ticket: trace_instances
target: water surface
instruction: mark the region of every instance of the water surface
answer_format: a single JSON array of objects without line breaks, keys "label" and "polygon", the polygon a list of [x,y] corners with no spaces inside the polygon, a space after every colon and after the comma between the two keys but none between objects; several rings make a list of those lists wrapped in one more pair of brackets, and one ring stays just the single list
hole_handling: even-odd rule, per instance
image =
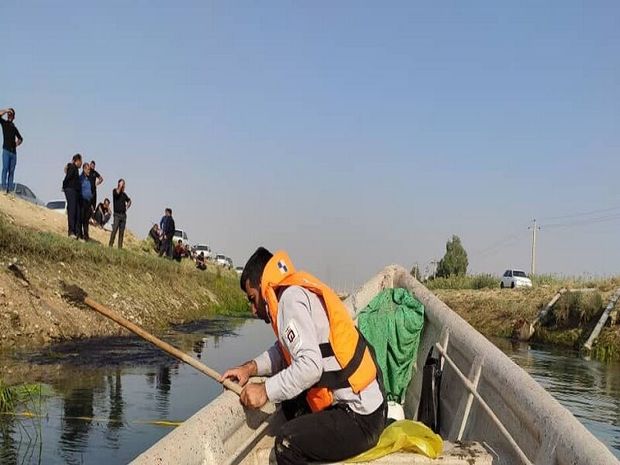
[{"label": "water surface", "polygon": [[581,422],[589,430],[600,440],[620,459],[620,362],[602,362],[582,358],[578,352],[563,348],[525,343],[514,342],[495,338],[493,342],[516,363],[526,371]]},{"label": "water surface", "polygon": [[[42,399],[34,398],[27,405],[27,412],[37,414],[31,418],[0,416],[0,465],[40,463],[47,465],[75,464],[106,465],[127,463],[173,429],[173,424],[187,419],[221,392],[221,386],[196,370],[171,358],[142,340],[130,337],[96,339],[53,347],[51,351],[15,354],[9,359],[0,360],[4,377],[24,382],[43,382],[46,394]],[[266,348],[273,340],[273,334],[266,324],[258,320],[227,319],[213,320],[177,328],[162,337],[220,372],[253,357],[262,348]]]},{"label": "water surface", "polygon": [[[221,386],[195,370],[173,359],[147,343],[131,336],[97,339],[55,346],[50,350],[0,357],[1,376],[7,380],[26,383],[42,382],[47,394],[41,398],[34,398],[28,402],[26,412],[35,416],[30,417],[0,416],[0,464],[70,464],[107,465],[127,463],[173,429],[175,423],[186,420],[221,392]],[[577,352],[524,343],[515,343],[502,339],[494,339],[494,343],[538,382],[620,458],[620,363],[604,363],[580,358]],[[164,334],[163,338],[220,372],[249,359],[273,342],[271,328],[261,321],[240,319],[215,319],[176,328]]]}]

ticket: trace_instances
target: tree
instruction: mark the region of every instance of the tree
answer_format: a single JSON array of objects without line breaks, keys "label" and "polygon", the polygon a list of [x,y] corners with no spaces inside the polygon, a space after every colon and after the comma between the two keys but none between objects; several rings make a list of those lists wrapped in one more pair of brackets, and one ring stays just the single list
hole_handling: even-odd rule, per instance
[{"label": "tree", "polygon": [[412,268],[410,274],[419,281],[423,280],[422,279],[422,278],[418,264],[415,264]]},{"label": "tree", "polygon": [[444,256],[439,262],[436,274],[439,277],[448,277],[454,275],[463,275],[467,273],[468,261],[467,254],[463,246],[459,237],[455,235],[453,235],[451,240],[447,241],[446,246],[446,252]]}]

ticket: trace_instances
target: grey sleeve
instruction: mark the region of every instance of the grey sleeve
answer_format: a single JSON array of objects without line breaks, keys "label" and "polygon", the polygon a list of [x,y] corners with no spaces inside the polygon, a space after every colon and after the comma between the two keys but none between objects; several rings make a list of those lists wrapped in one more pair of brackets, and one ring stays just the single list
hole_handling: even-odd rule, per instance
[{"label": "grey sleeve", "polygon": [[273,402],[280,402],[294,398],[304,391],[317,383],[321,376],[323,368],[322,359],[315,327],[311,314],[311,310],[308,298],[304,290],[296,286],[292,286],[283,293],[280,299],[278,321],[279,338],[286,346],[291,356],[291,364],[286,368],[267,380],[265,384],[268,398]]},{"label": "grey sleeve", "polygon": [[285,367],[284,359],[281,352],[278,341],[276,341],[269,349],[254,359],[257,366],[257,376],[269,376],[279,372]]}]

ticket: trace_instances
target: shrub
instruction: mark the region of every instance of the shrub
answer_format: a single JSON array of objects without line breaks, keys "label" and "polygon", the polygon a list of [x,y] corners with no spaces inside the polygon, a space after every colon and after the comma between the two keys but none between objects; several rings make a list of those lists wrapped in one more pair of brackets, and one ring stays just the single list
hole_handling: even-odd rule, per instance
[{"label": "shrub", "polygon": [[481,274],[477,275],[454,275],[447,277],[439,277],[430,279],[425,282],[425,285],[430,289],[452,289],[456,290],[461,289],[477,289],[494,288],[499,287],[499,278],[490,274]]}]

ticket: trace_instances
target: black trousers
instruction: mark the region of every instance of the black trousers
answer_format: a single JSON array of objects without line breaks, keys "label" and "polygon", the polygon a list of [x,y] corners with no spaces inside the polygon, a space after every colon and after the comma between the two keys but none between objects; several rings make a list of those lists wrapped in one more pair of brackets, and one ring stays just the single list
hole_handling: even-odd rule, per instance
[{"label": "black trousers", "polygon": [[91,200],[86,200],[82,198],[80,202],[80,221],[77,236],[89,241],[89,221],[92,214]]},{"label": "black trousers", "polygon": [[[300,465],[315,461],[326,462],[335,462],[350,458],[375,446],[384,428],[386,419],[386,404],[384,403],[374,412],[368,415],[360,415],[344,405],[336,405],[320,412],[301,415],[289,421],[282,426],[276,438],[275,447],[275,453],[278,465]],[[291,409],[286,407],[283,402],[283,410],[286,416],[290,415]]]},{"label": "black trousers", "polygon": [[164,255],[167,257],[172,258],[173,254],[172,240],[172,236],[169,237],[165,234],[160,244],[160,250],[159,254],[160,256]]},{"label": "black trousers", "polygon": [[109,247],[113,247],[117,231],[119,236],[118,243],[118,248],[121,249],[123,245],[123,240],[126,223],[126,217],[127,219],[126,213],[114,213],[114,219],[112,231],[109,243]]},{"label": "black trousers", "polygon": [[79,231],[78,230],[80,222],[80,209],[79,207],[80,197],[79,193],[76,189],[68,188],[64,190],[67,204],[68,235],[70,236],[74,235],[77,236]]}]

